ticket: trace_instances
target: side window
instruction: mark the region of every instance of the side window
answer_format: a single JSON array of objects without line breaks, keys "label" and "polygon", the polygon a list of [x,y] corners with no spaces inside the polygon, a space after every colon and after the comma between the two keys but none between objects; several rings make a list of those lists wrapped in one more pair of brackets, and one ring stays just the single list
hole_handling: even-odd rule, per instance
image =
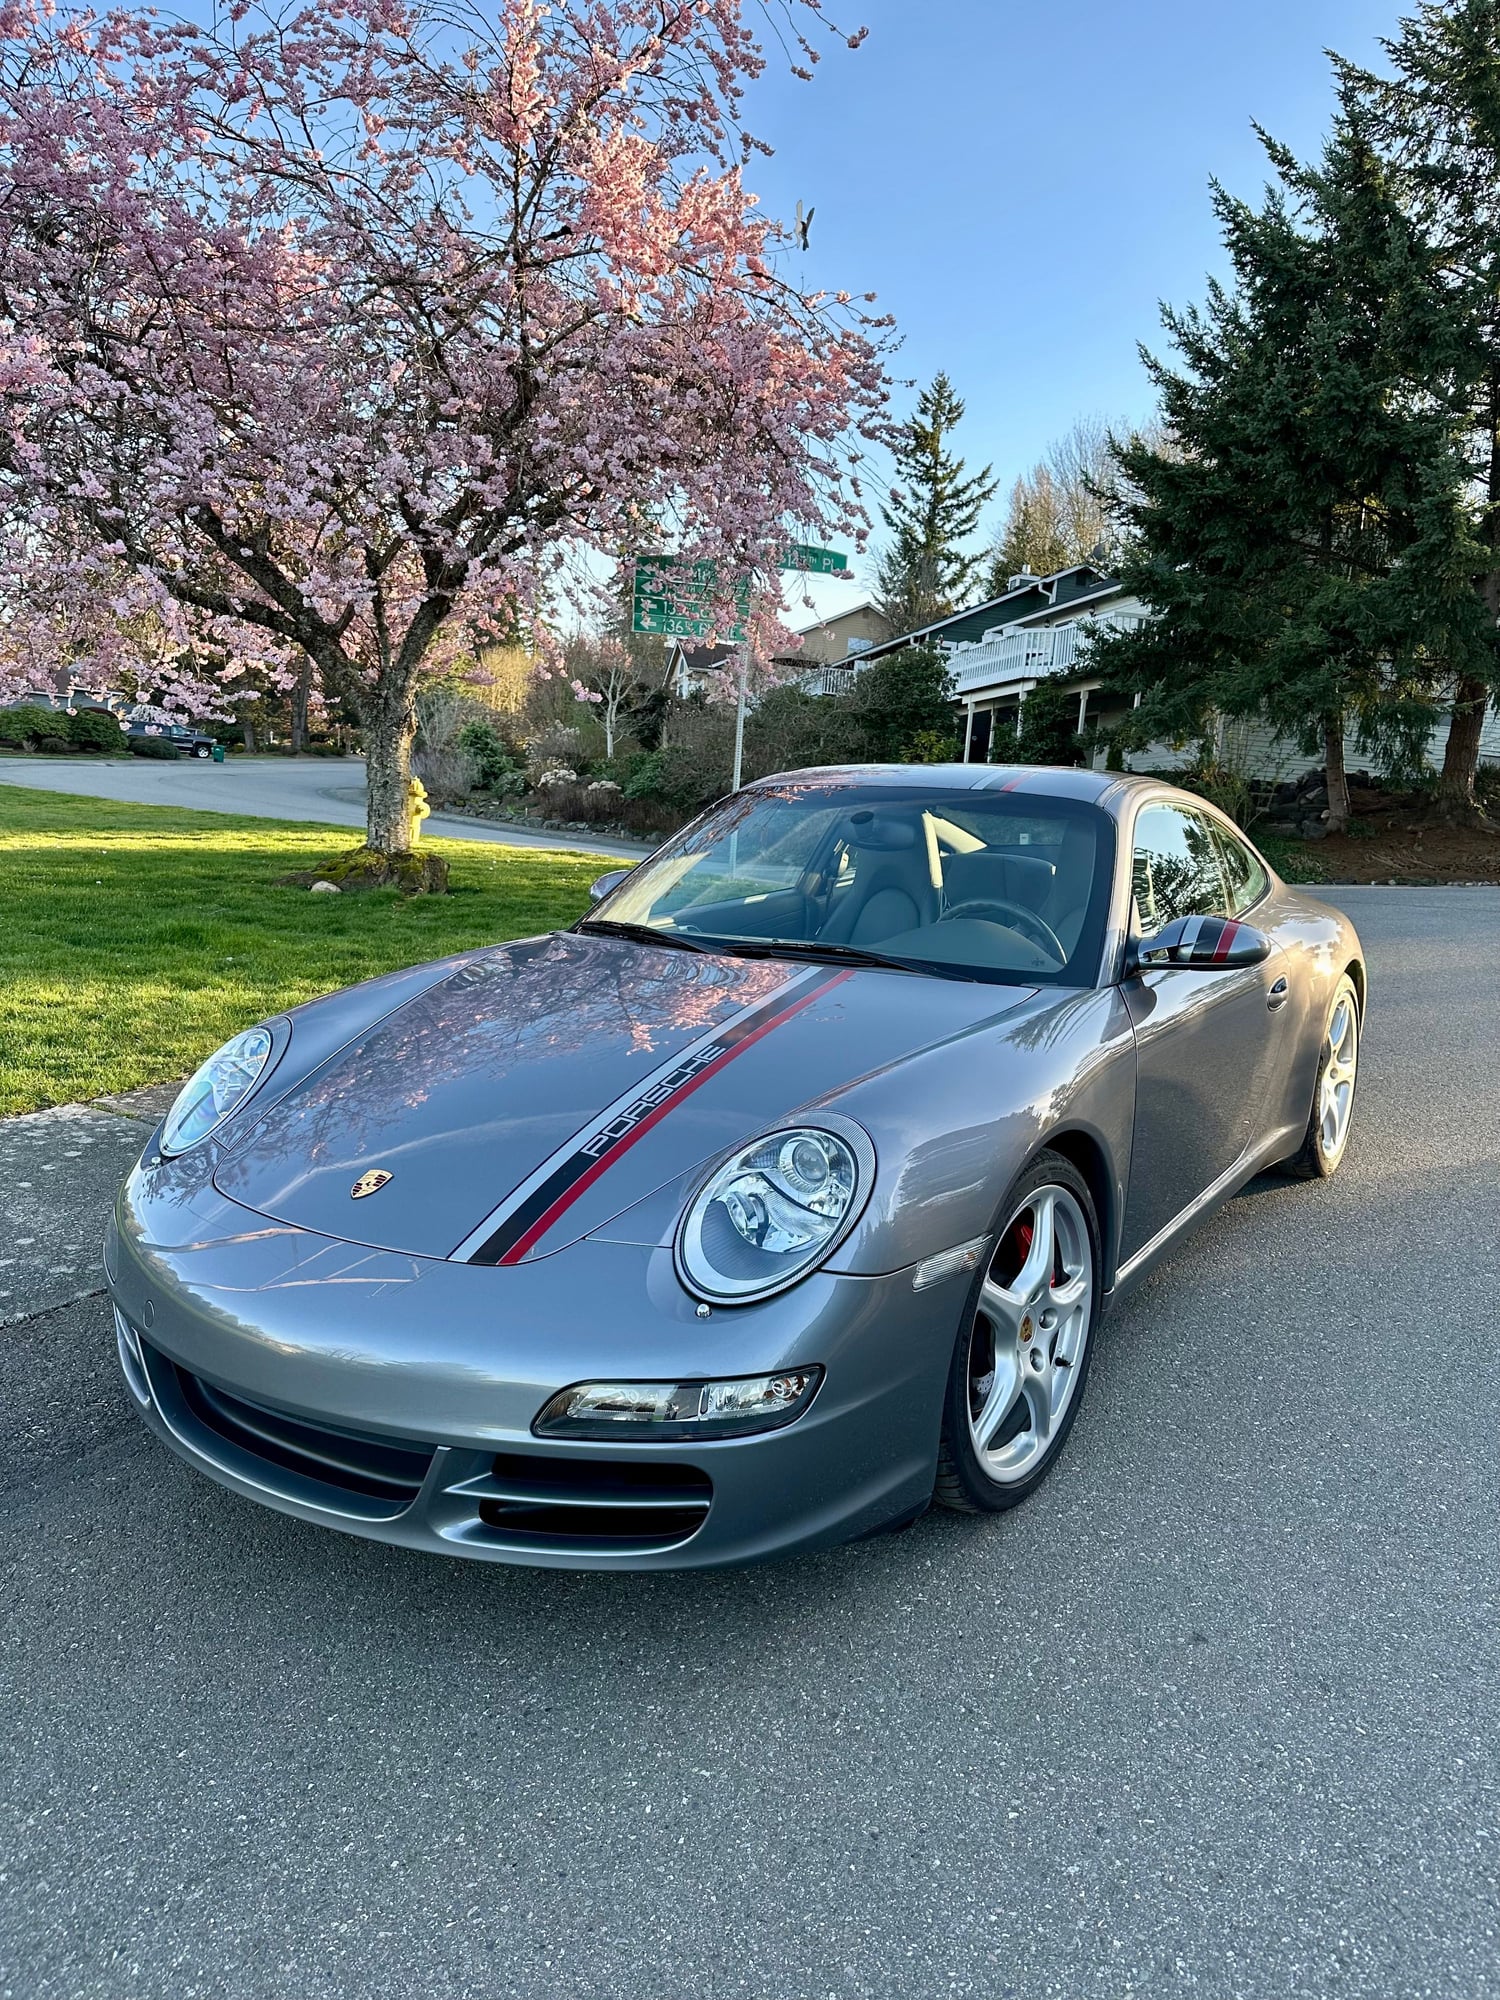
[{"label": "side window", "polygon": [[1198,814],[1169,804],[1147,806],[1136,819],[1131,881],[1141,933],[1150,936],[1174,920],[1195,915],[1231,915],[1212,826]]},{"label": "side window", "polygon": [[1267,875],[1257,857],[1236,837],[1225,828],[1216,824],[1213,828],[1228,894],[1230,916],[1240,916],[1260,899],[1268,885]]}]

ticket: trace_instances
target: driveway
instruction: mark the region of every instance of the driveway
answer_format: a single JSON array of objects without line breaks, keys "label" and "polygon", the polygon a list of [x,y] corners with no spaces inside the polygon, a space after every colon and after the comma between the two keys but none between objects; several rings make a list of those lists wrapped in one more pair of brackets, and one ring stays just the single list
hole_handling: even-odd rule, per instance
[{"label": "driveway", "polygon": [[[98,1240],[103,1162],[129,1149],[102,1111],[0,1128],[0,1184],[49,1181],[38,1202],[64,1219],[26,1317],[0,1334],[7,1524],[0,1602],[0,1994],[8,1999],[419,2000],[1121,2000],[1500,1996],[1500,1102],[1493,988],[1500,891],[1365,890],[1342,896],[1367,936],[1374,985],[1357,1130],[1345,1171],[1331,1184],[1256,1183],[1105,1326],[1084,1411],[1059,1470],[1025,1508],[996,1521],[931,1514],[908,1533],[759,1572],[636,1578],[511,1571],[393,1552],[261,1511],[193,1475],[143,1433],[117,1380],[104,1301],[80,1299],[67,1245]],[[5,1255],[32,1229],[17,1199]]]},{"label": "driveway", "polygon": [[[364,828],[365,765],[361,759],[250,757],[234,756],[221,765],[195,760],[0,758],[0,784],[134,803],[177,806],[300,822],[312,822]],[[648,845],[585,833],[556,834],[434,813],[424,825],[430,836],[491,842],[516,847],[564,849],[635,859],[651,851]]]}]

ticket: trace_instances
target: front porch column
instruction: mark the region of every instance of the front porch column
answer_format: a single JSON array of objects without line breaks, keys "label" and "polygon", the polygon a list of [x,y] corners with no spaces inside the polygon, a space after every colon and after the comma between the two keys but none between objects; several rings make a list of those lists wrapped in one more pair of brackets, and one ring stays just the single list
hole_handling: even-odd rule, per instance
[{"label": "front porch column", "polygon": [[964,744],[962,761],[966,764],[970,761],[975,705],[971,698],[966,705]]}]

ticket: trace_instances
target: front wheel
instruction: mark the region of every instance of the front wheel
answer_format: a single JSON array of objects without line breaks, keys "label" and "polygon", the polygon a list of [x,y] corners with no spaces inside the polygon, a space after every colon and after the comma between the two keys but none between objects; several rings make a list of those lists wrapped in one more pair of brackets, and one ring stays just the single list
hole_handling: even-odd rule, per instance
[{"label": "front wheel", "polygon": [[208,759],[211,755],[211,749],[209,746],[199,745],[194,747],[192,754],[196,759]]},{"label": "front wheel", "polygon": [[1088,1186],[1073,1165],[1057,1153],[1045,1152],[1015,1182],[1003,1206],[993,1254],[968,1303],[950,1369],[935,1491],[941,1504],[965,1512],[1002,1512],[1025,1499],[1056,1461],[1078,1411],[1100,1307],[1101,1256],[1098,1223]]}]

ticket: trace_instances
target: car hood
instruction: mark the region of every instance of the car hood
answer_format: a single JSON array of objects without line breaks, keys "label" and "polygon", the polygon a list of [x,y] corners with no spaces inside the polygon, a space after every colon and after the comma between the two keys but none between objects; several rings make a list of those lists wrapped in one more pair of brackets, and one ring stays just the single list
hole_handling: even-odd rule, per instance
[{"label": "car hood", "polygon": [[469,961],[379,1019],[255,1115],[252,1105],[213,1177],[222,1194],[254,1210],[310,1231],[415,1254],[511,1263],[555,1252],[667,1182],[809,1103],[838,1094],[860,1078],[1027,1005],[1036,991],[885,970],[702,954],[602,936],[569,933],[495,950]]}]

